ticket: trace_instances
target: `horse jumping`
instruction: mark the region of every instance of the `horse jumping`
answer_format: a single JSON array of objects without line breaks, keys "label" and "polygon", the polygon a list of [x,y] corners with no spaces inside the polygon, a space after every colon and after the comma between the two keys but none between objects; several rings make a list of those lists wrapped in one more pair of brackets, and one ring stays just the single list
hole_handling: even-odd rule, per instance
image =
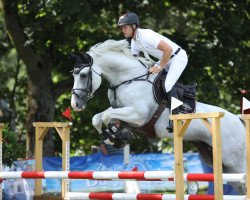
[{"label": "horse jumping", "polygon": [[[77,111],[83,110],[86,106],[88,100],[92,97],[94,93],[100,86],[103,78],[107,80],[111,86],[119,86],[114,90],[108,89],[108,96],[111,107],[95,115],[92,120],[93,125],[101,135],[103,131],[103,124],[108,125],[112,119],[118,119],[134,127],[140,127],[147,123],[153,116],[158,106],[152,90],[152,84],[157,75],[148,75],[148,66],[153,64],[141,57],[134,57],[128,48],[129,44],[126,40],[114,41],[116,40],[108,40],[103,43],[98,44],[92,47],[88,52],[75,56],[77,60],[73,70],[74,84],[72,91],[71,106]],[[246,173],[245,148],[245,129],[244,125],[237,115],[235,115],[219,107],[198,102],[196,103],[196,113],[220,112],[224,112],[225,114],[221,121],[222,154],[223,166],[223,173]],[[212,144],[211,134],[200,120],[192,120],[184,136],[184,140],[193,142],[197,144],[202,159],[208,164],[212,165],[212,156],[210,148]],[[167,107],[161,115],[154,126],[156,134],[160,138],[173,137],[173,133],[168,132],[166,129],[169,119],[169,110]],[[240,195],[245,193],[245,186],[241,183],[231,183]]]}]

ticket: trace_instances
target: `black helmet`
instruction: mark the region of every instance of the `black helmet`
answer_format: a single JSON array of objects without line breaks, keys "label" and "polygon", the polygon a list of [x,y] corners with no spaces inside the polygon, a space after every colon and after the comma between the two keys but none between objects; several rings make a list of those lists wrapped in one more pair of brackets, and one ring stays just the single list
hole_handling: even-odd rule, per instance
[{"label": "black helmet", "polygon": [[137,16],[138,15],[132,12],[128,12],[124,14],[119,18],[118,22],[118,26],[129,25],[137,24],[135,25],[139,26],[139,17]]}]

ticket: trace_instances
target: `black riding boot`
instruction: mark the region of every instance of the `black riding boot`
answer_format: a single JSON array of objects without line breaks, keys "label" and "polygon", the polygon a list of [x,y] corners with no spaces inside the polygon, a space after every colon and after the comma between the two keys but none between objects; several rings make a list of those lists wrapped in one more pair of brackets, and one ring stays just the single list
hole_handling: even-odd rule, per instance
[{"label": "black riding boot", "polygon": [[[167,97],[169,102],[169,107],[170,113],[171,111],[171,98],[173,97],[177,99],[178,99],[177,91],[176,90],[175,86],[173,86],[173,88],[167,93]],[[173,131],[173,121],[171,120],[169,120],[169,124],[167,128],[168,131],[172,133]],[[177,108],[179,107],[175,108],[170,114],[174,115],[175,114],[179,114],[179,108]]]}]

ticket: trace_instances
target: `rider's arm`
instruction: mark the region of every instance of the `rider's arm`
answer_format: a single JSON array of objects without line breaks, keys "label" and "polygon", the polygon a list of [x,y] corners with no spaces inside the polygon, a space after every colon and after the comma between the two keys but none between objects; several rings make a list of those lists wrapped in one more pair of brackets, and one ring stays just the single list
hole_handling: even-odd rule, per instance
[{"label": "rider's arm", "polygon": [[169,60],[172,54],[173,49],[172,48],[172,47],[162,40],[158,43],[157,48],[157,49],[161,50],[163,53],[162,59],[160,60],[160,64],[156,64],[152,67],[149,70],[150,73],[158,73],[165,67]]},{"label": "rider's arm", "polygon": [[140,52],[140,48],[139,50],[135,43],[133,39],[131,42],[131,49],[130,47],[132,55],[137,56],[138,56]]},{"label": "rider's arm", "polygon": [[169,60],[172,54],[173,49],[172,48],[172,47],[165,42],[166,41],[161,40],[158,45],[157,48],[158,49],[162,51],[163,52],[163,56],[161,60],[159,66],[160,64],[161,69],[163,69],[165,67]]}]

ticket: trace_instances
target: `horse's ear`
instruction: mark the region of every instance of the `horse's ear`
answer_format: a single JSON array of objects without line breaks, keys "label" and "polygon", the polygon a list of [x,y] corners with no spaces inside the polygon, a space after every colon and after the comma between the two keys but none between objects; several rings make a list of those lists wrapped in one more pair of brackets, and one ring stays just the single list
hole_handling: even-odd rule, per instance
[{"label": "horse's ear", "polygon": [[80,58],[79,57],[79,56],[72,53],[69,53],[70,57],[76,59]]},{"label": "horse's ear", "polygon": [[84,63],[89,64],[91,61],[91,56],[88,54],[84,52],[80,53],[79,55],[81,59]]}]

